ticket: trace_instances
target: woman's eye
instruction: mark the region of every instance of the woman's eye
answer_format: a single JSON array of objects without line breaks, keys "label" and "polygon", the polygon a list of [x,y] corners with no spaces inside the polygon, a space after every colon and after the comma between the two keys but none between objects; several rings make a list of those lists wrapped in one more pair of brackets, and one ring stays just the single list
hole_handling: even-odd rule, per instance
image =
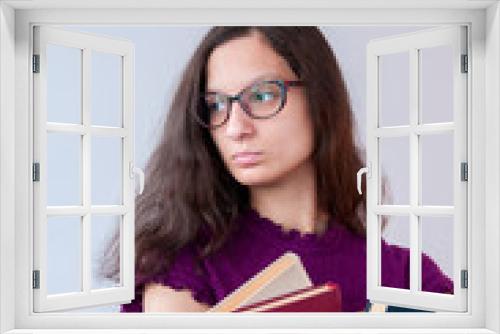
[{"label": "woman's eye", "polygon": [[213,103],[208,105],[210,111],[217,112],[221,111],[222,109],[223,111],[223,103]]},{"label": "woman's eye", "polygon": [[218,112],[224,110],[225,106],[225,105],[224,101],[220,100],[221,101],[214,100],[216,101],[206,101],[206,105],[209,111],[214,112]]},{"label": "woman's eye", "polygon": [[257,102],[263,102],[272,100],[276,97],[275,96],[274,92],[270,92],[270,91],[268,92],[254,92],[251,96],[251,100]]}]

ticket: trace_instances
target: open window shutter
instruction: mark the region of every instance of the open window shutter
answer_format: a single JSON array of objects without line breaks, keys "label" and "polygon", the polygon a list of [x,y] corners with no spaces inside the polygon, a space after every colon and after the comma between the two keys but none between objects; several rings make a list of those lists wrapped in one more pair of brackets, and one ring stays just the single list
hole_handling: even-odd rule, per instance
[{"label": "open window shutter", "polygon": [[[467,76],[468,68],[466,26],[447,26],[373,40],[367,45],[367,166],[367,231],[367,297],[372,302],[432,311],[466,311],[467,301],[467,143],[466,139],[467,121]],[[386,230],[399,231],[399,245],[409,249],[409,269],[399,268],[401,273],[408,269],[409,289],[384,284],[382,242]],[[442,270],[447,266],[447,273],[453,282],[453,294],[431,292],[432,283],[423,273],[423,253],[430,256]],[[388,182],[391,198],[384,198],[382,189],[384,178]],[[439,254],[445,254],[439,262],[428,253],[434,249]],[[390,223],[382,229],[383,220]],[[428,246],[433,239],[434,247]]]},{"label": "open window shutter", "polygon": [[[134,165],[134,94],[133,83],[134,47],[129,41],[115,39],[42,26],[34,28],[33,66],[34,94],[34,159],[33,169],[34,203],[33,232],[34,238],[33,285],[34,312],[59,311],[109,304],[127,303],[134,297],[134,200],[135,196]],[[113,235],[117,236],[119,273],[115,279],[105,280],[100,269],[109,264],[102,262],[104,253]]]}]

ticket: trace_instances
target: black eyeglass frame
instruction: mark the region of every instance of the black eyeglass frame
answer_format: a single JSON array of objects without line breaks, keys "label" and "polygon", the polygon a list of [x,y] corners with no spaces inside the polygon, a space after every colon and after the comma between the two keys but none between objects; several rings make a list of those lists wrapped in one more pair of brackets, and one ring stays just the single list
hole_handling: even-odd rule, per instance
[{"label": "black eyeglass frame", "polygon": [[[200,119],[199,115],[196,114],[194,118],[202,126],[210,129],[214,129],[219,127],[225,124],[229,119],[231,114],[232,108],[232,104],[235,100],[239,103],[243,111],[249,116],[254,119],[265,119],[272,118],[282,110],[285,105],[287,100],[287,96],[288,88],[292,86],[303,86],[303,80],[262,80],[244,88],[238,93],[232,96],[227,94],[210,92],[211,93],[202,93],[200,97],[202,102],[204,103],[205,97],[209,95],[222,95],[226,97],[229,104],[226,116],[224,120],[219,124],[212,126],[213,125],[208,125]],[[281,100],[279,105],[274,112],[268,115],[264,116],[257,116],[253,114],[242,101],[241,98],[244,92],[254,86],[263,83],[273,83],[278,85],[280,90],[280,94]]]}]

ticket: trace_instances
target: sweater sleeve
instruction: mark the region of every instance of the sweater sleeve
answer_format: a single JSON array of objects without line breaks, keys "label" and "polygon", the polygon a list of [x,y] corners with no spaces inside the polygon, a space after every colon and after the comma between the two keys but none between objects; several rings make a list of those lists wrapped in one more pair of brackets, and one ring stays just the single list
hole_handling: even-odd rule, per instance
[{"label": "sweater sleeve", "polygon": [[213,305],[216,303],[214,294],[209,281],[208,273],[204,270],[202,265],[197,266],[196,253],[196,248],[190,244],[181,249],[170,266],[168,271],[163,273],[147,276],[136,276],[135,287],[135,298],[128,304],[121,305],[121,312],[143,312],[142,302],[144,287],[150,283],[158,283],[177,290],[189,289],[193,297],[197,302]]}]

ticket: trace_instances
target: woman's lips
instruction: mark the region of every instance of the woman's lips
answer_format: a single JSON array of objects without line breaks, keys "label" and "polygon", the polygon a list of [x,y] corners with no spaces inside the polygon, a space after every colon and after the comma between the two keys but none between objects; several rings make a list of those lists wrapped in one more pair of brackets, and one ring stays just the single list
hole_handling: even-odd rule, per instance
[{"label": "woman's lips", "polygon": [[244,166],[253,165],[260,161],[261,157],[261,152],[240,152],[233,155],[233,160],[236,164]]}]

